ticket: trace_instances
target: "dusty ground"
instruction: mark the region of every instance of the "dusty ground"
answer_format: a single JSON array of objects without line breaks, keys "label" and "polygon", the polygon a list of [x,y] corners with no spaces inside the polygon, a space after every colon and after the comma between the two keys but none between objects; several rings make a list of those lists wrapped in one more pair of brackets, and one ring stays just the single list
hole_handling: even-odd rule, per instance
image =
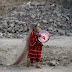
[{"label": "dusty ground", "polygon": [[[42,59],[43,59],[41,63],[42,67],[42,69],[36,69],[35,67],[31,67],[27,68],[27,67],[22,65],[17,67],[7,66],[0,65],[0,71],[3,72],[72,72],[72,37],[62,36],[53,36],[55,37],[51,37],[49,41],[46,43],[42,43],[44,44],[42,54]],[[8,65],[12,63],[13,63],[16,58],[16,57],[18,54],[17,50],[18,52],[21,48],[17,46],[20,46],[22,43],[22,39],[0,39],[0,64],[1,62],[5,65]],[[48,63],[48,61],[57,60],[55,59],[60,59],[59,65],[57,65],[53,67],[54,66],[49,66]],[[44,57],[46,58],[43,58]]]},{"label": "dusty ground", "polygon": [[0,66],[0,71],[3,72],[72,72],[72,64],[71,64],[66,67],[56,66],[58,67],[52,67],[46,66],[41,68],[43,69],[37,69],[34,67],[30,67],[28,68],[23,66],[17,67],[13,67],[7,66],[9,67],[5,66],[7,67],[3,66]]}]

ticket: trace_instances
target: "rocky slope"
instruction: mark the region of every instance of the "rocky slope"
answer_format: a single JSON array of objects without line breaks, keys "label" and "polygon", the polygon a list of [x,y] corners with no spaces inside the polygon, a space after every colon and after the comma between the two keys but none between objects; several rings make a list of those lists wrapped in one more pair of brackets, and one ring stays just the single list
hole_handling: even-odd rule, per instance
[{"label": "rocky slope", "polygon": [[[30,1],[30,0],[0,0],[0,16],[2,16],[6,14],[10,11],[14,9],[18,6],[24,3],[24,2]],[[36,0],[36,1],[42,1],[42,0]],[[31,1],[33,1],[31,0]]]},{"label": "rocky slope", "polygon": [[[8,13],[8,12],[12,10],[18,6],[24,3],[24,2],[33,1],[35,0],[33,0],[0,0],[0,16],[4,16],[3,15]],[[72,10],[72,0],[46,0],[44,1],[53,2],[63,5],[64,8],[67,8]],[[37,1],[43,1],[45,0],[36,0]]]},{"label": "rocky slope", "polygon": [[29,25],[33,23],[39,23],[40,26],[42,30],[46,30],[50,32],[51,36],[54,35],[63,35],[72,36],[72,28],[71,30],[72,26],[72,15],[70,10],[68,9],[63,8],[62,5],[60,5],[56,3],[46,2],[48,3],[44,2],[40,2],[35,1],[31,2],[28,2],[21,5],[16,8],[5,15],[0,17],[0,37],[3,38],[21,38],[28,33],[29,29]]}]

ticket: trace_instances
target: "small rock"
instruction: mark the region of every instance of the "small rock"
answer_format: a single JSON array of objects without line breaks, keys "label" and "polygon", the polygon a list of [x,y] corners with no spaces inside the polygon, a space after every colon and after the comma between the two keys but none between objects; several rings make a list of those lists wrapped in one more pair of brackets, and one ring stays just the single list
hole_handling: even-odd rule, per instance
[{"label": "small rock", "polygon": [[72,36],[72,33],[66,33],[67,36]]},{"label": "small rock", "polygon": [[55,65],[60,64],[55,60],[53,60],[48,63],[50,66],[57,66]]},{"label": "small rock", "polygon": [[51,4],[52,7],[56,6],[54,5],[56,4]]},{"label": "small rock", "polygon": [[30,3],[32,4],[30,5],[35,6],[40,5],[40,3],[36,1],[34,1]]},{"label": "small rock", "polygon": [[65,18],[68,20],[71,18],[67,17]]},{"label": "small rock", "polygon": [[2,18],[4,17],[0,16],[0,20],[4,19]]},{"label": "small rock", "polygon": [[47,23],[47,20],[43,20],[43,23]]},{"label": "small rock", "polygon": [[49,22],[53,22],[53,19],[49,19]]},{"label": "small rock", "polygon": [[19,30],[19,32],[23,31],[23,27],[22,26]]},{"label": "small rock", "polygon": [[34,20],[35,16],[35,15],[31,15],[31,16]]},{"label": "small rock", "polygon": [[12,32],[12,27],[10,27],[6,30],[9,32]]},{"label": "small rock", "polygon": [[25,5],[30,6],[31,2],[29,2]]},{"label": "small rock", "polygon": [[0,37],[4,36],[2,35],[4,34],[0,32]]},{"label": "small rock", "polygon": [[61,35],[65,35],[65,31],[64,30],[58,29],[58,33]]},{"label": "small rock", "polygon": [[53,27],[49,27],[48,30],[51,31],[53,30]]}]

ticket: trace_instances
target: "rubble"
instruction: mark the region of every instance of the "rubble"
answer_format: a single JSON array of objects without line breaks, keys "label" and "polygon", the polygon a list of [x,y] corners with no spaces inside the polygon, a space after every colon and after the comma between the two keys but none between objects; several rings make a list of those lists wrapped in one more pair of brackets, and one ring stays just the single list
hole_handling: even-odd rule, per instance
[{"label": "rubble", "polygon": [[2,35],[0,37],[3,38],[3,37],[6,38],[4,37],[9,38],[23,38],[24,34],[27,33],[28,33],[30,24],[35,23],[41,24],[40,25],[40,26],[42,30],[46,30],[49,31],[49,32],[51,36],[56,35],[60,35],[58,36],[63,35],[69,36],[67,35],[71,36],[72,31],[71,30],[72,26],[71,23],[72,25],[72,20],[70,16],[71,14],[68,9],[65,9],[61,6],[63,5],[58,5],[57,3],[53,3],[47,2],[48,3],[43,2],[39,2],[35,1],[31,2],[32,1],[25,3],[19,6],[4,16],[2,17],[1,15],[0,20],[0,33],[2,33]]}]

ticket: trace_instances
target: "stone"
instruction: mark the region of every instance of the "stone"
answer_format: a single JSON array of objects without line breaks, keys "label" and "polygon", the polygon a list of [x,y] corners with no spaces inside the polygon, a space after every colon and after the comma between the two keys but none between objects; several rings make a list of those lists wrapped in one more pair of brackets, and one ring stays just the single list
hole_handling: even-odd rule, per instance
[{"label": "stone", "polygon": [[64,30],[58,29],[58,33],[61,35],[65,35],[65,31]]},{"label": "stone", "polygon": [[62,24],[59,22],[58,21],[57,27],[59,28],[63,28],[63,24]]},{"label": "stone", "polygon": [[4,34],[0,32],[0,37],[4,36],[2,35]]},{"label": "stone", "polygon": [[56,66],[56,60],[53,60],[48,63],[50,66]]},{"label": "stone", "polygon": [[49,22],[53,22],[53,19],[49,19]]},{"label": "stone", "polygon": [[51,4],[52,7],[56,6],[54,5],[56,4]]},{"label": "stone", "polygon": [[12,32],[12,27],[10,27],[6,30],[9,32]]},{"label": "stone", "polygon": [[72,36],[72,33],[66,33],[67,36]]},{"label": "stone", "polygon": [[54,27],[56,27],[57,29],[57,24],[54,23]]},{"label": "stone", "polygon": [[45,2],[41,2],[40,6],[45,6],[46,3]]},{"label": "stone", "polygon": [[7,29],[3,29],[4,33],[7,33]]},{"label": "stone", "polygon": [[40,5],[40,3],[36,1],[34,1],[30,4],[33,6],[35,6]]},{"label": "stone", "polygon": [[70,18],[68,17],[65,18],[69,21]]},{"label": "stone", "polygon": [[4,17],[0,16],[0,20],[4,19],[2,18]]},{"label": "stone", "polygon": [[35,15],[31,15],[31,16],[34,20],[35,16]]},{"label": "stone", "polygon": [[31,2],[29,2],[25,5],[30,6],[31,4]]},{"label": "stone", "polygon": [[15,33],[14,27],[12,30],[12,33]]},{"label": "stone", "polygon": [[11,28],[12,27],[16,26],[14,24],[10,24]]},{"label": "stone", "polygon": [[43,20],[43,23],[47,23],[47,20]]},{"label": "stone", "polygon": [[19,32],[23,31],[23,27],[20,27]]},{"label": "stone", "polygon": [[24,28],[25,33],[28,29],[27,27],[24,27]]},{"label": "stone", "polygon": [[53,30],[53,27],[49,27],[48,30],[51,31]]},{"label": "stone", "polygon": [[8,35],[8,38],[12,38],[13,35],[10,33],[6,34]]}]

